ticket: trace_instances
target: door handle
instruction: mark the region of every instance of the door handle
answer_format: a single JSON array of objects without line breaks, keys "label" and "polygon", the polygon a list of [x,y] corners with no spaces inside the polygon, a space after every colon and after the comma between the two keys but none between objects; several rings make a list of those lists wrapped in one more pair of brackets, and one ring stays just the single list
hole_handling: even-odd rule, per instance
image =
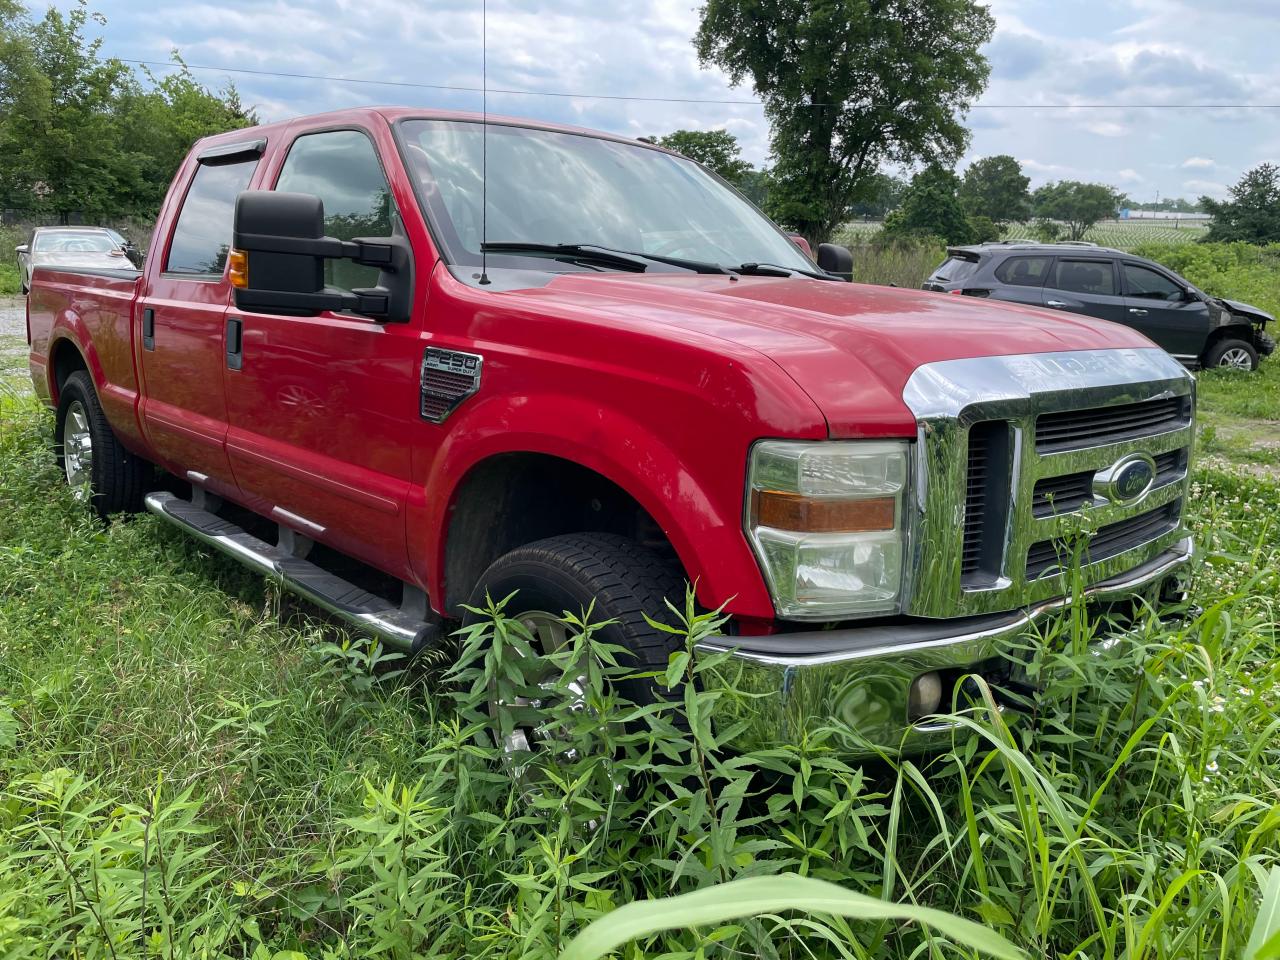
[{"label": "door handle", "polygon": [[1135,308],[1130,308],[1129,313],[1136,316],[1147,316],[1149,312],[1145,309]]},{"label": "door handle", "polygon": [[238,318],[227,318],[225,331],[226,359],[227,369],[238,370],[242,369],[243,358],[242,343],[242,321]]},{"label": "door handle", "polygon": [[142,324],[143,348],[149,351],[154,351],[155,347],[154,334],[154,310],[150,308],[143,309]]},{"label": "door handle", "polygon": [[1055,308],[1062,308],[1068,306],[1065,302],[1057,300],[1049,300],[1045,302],[1047,306]]}]

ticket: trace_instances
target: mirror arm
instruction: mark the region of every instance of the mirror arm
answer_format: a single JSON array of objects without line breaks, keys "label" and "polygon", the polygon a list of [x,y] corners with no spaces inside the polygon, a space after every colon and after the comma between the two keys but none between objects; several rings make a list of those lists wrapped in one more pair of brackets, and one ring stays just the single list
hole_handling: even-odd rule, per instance
[{"label": "mirror arm", "polygon": [[235,241],[237,248],[252,252],[264,252],[319,257],[327,259],[347,259],[361,265],[377,267],[393,271],[403,267],[394,244],[389,244],[383,239],[362,238],[346,241],[327,236],[313,239],[257,234],[236,234]]}]

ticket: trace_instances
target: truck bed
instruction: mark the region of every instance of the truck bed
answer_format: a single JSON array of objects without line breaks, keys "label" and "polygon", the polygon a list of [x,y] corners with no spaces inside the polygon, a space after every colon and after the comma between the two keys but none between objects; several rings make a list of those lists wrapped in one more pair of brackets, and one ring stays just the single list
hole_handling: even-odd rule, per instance
[{"label": "truck bed", "polygon": [[140,391],[135,366],[133,314],[143,275],[138,270],[77,270],[40,268],[35,273],[27,303],[27,328],[30,347],[29,367],[36,392],[49,406],[56,406],[59,385],[70,370],[81,363],[74,351],[82,355],[96,386],[105,413],[127,447],[141,444],[136,409]]}]

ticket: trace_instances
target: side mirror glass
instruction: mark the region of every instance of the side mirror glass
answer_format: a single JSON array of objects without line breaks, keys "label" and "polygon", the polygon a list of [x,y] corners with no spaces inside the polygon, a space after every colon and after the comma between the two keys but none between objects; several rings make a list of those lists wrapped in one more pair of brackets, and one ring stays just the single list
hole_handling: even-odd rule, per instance
[{"label": "side mirror glass", "polygon": [[[323,311],[352,311],[385,322],[404,322],[410,318],[412,291],[412,260],[410,248],[404,237],[364,238],[346,241],[324,235],[324,202],[314,195],[271,191],[244,191],[237,198],[233,224],[232,278],[236,308],[243,311],[313,316]],[[346,258],[363,265],[379,267],[378,286],[346,291],[324,285],[324,260]]]},{"label": "side mirror glass", "polygon": [[825,272],[839,276],[844,280],[852,282],[853,278],[853,259],[851,251],[847,247],[828,243],[819,244],[816,263]]}]

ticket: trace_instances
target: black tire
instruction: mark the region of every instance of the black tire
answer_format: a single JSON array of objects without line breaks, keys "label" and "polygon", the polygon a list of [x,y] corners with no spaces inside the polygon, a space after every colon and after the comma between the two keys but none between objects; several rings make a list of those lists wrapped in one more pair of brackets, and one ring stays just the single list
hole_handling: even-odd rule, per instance
[{"label": "black tire", "polygon": [[104,520],[114,513],[136,513],[142,509],[142,501],[152,474],[150,464],[126,450],[120,443],[101,408],[94,386],[87,372],[81,370],[71,373],[61,388],[57,412],[55,441],[58,466],[70,483],[66,443],[69,411],[83,412],[91,444],[91,461],[87,470],[89,501],[93,510]]},{"label": "black tire", "polygon": [[[1257,369],[1259,361],[1258,352],[1252,344],[1240,339],[1229,338],[1218,341],[1206,352],[1203,364],[1204,368],[1226,368],[1253,371]],[[1241,362],[1247,362],[1247,368]]]},{"label": "black tire", "polygon": [[[522,546],[499,558],[486,570],[473,590],[469,605],[483,610],[488,595],[496,602],[515,592],[504,613],[511,618],[536,610],[558,615],[567,610],[577,614],[594,602],[593,621],[617,621],[595,634],[602,643],[617,645],[630,653],[631,662],[619,657],[619,663],[635,671],[665,670],[670,654],[681,647],[681,638],[651,628],[644,616],[670,625],[678,621],[664,601],[668,601],[682,610],[686,584],[678,564],[662,558],[621,535],[582,533],[553,537]],[[618,692],[636,705],[655,702],[658,695],[654,681],[637,679],[618,682]],[[469,625],[482,618],[469,611],[463,623]]]}]

